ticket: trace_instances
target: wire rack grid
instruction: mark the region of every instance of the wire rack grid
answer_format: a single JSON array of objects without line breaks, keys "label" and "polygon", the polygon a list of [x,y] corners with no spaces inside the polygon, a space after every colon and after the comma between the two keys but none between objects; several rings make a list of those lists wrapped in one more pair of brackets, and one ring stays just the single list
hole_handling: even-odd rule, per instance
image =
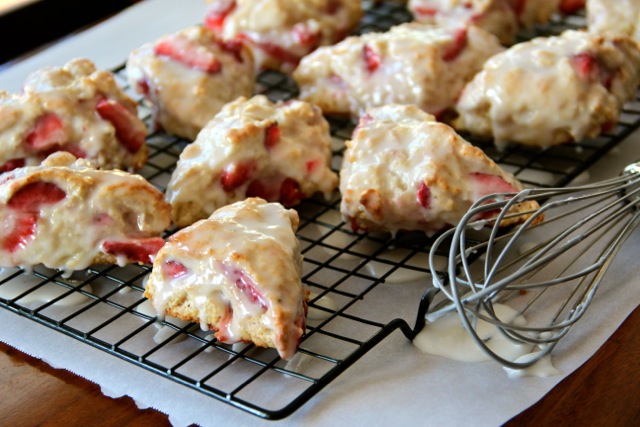
[{"label": "wire rack grid", "polygon": [[[211,333],[172,318],[159,322],[143,295],[144,281],[151,269],[147,266],[97,266],[64,278],[60,272],[37,267],[31,272],[7,268],[0,273],[0,306],[101,350],[262,418],[279,419],[290,415],[386,337],[398,329],[410,340],[422,328],[428,303],[423,294],[429,283],[428,254],[433,240],[420,235],[408,234],[393,239],[388,235],[356,234],[341,220],[338,194],[330,200],[315,198],[303,202],[297,209],[301,219],[298,234],[304,255],[303,280],[312,291],[308,327],[297,354],[291,362],[282,361],[274,350],[257,348],[252,345],[224,345],[212,338]],[[572,144],[541,150],[518,146],[499,151],[488,142],[474,141],[502,167],[530,186],[563,186],[578,176],[599,158],[640,126],[640,104],[637,99],[626,107],[618,126],[606,135]],[[148,136],[149,160],[139,173],[164,191],[186,141],[160,133]],[[358,32],[381,31],[412,18],[405,7],[396,2],[364,2],[366,13]],[[275,72],[264,72],[258,78],[259,91],[273,100],[287,99],[297,96],[297,87],[290,78]],[[334,139],[333,168],[339,170],[344,141],[350,138],[354,124],[349,119],[329,118]],[[583,16],[557,20],[522,37],[559,33],[562,29],[583,26]],[[402,308],[389,317],[383,308],[391,299]],[[127,87],[123,66],[113,71],[122,86]],[[150,109],[141,100],[140,110],[149,121]]]}]

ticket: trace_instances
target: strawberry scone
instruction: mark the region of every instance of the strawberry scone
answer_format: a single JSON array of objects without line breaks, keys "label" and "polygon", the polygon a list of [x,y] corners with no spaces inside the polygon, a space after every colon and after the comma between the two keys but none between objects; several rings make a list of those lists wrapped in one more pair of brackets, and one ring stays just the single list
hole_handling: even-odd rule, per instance
[{"label": "strawberry scone", "polygon": [[322,47],[303,59],[293,75],[301,89],[300,98],[317,105],[326,113],[359,116],[367,109],[392,103],[413,104],[432,114],[443,115],[452,107],[466,82],[470,80],[488,58],[503,50],[496,37],[477,27],[442,28],[424,24],[411,23],[397,26],[384,33],[370,33],[360,36],[350,37],[335,46]]},{"label": "strawberry scone", "polygon": [[612,33],[629,36],[637,42],[640,42],[640,0],[587,0],[587,19],[589,31],[596,33]]},{"label": "strawberry scone", "polygon": [[276,348],[281,358],[288,359],[293,356],[305,331],[308,291],[301,281],[302,259],[298,241],[294,233],[299,221],[296,211],[285,209],[278,203],[268,203],[261,199],[251,198],[219,209],[208,218],[178,232],[171,236],[154,261],[153,270],[146,285],[145,296],[151,300],[157,313],[170,315],[187,321],[199,323],[203,330],[215,330],[217,340],[224,343],[252,342],[259,346]]},{"label": "strawberry scone", "polygon": [[139,169],[147,160],[146,131],[144,123],[138,118],[136,103],[119,88],[111,72],[97,70],[92,62],[86,59],[74,59],[62,67],[45,67],[29,75],[20,94],[10,94],[0,90],[0,172],[23,166],[36,165],[53,152],[60,151],[70,152],[76,157],[89,159],[102,168]]},{"label": "strawberry scone", "polygon": [[545,147],[596,136],[615,127],[624,103],[634,98],[640,77],[640,50],[632,40],[623,36],[617,37],[606,37],[579,31],[567,31],[559,36],[535,39],[517,45],[487,61],[483,70],[466,86],[456,106],[459,117],[452,122],[457,129],[464,130],[481,137],[492,137],[499,147],[510,142],[534,146]]},{"label": "strawberry scone", "polygon": [[199,219],[206,218],[218,208],[249,197],[260,197],[269,201],[279,201],[288,208],[319,192],[330,198],[337,185],[338,177],[330,168],[331,156],[331,138],[328,124],[318,108],[308,103],[296,100],[273,103],[261,94],[249,99],[241,98],[226,105],[222,110],[200,133],[196,141],[185,148],[181,155],[167,188],[166,197],[171,204],[173,221],[179,227],[187,226]]},{"label": "strawberry scone", "polygon": [[120,171],[98,170],[85,160],[76,158],[68,153],[54,153],[38,166],[18,168],[0,175],[0,224],[2,231],[0,238],[0,267],[18,267],[29,268],[40,263],[48,267],[69,272],[86,268],[93,264],[106,264],[151,263],[153,258],[165,241],[159,235],[170,225],[170,205],[164,201],[162,193],[140,176]]},{"label": "strawberry scone", "polygon": [[362,16],[361,2],[354,0],[309,0],[301,1],[279,0],[207,0],[210,4],[204,24],[227,40],[242,40],[252,49],[258,70],[270,69],[291,72],[299,62],[301,58],[320,46],[333,44],[341,40],[354,30]]},{"label": "strawberry scone", "polygon": [[253,57],[249,49],[241,43],[230,41],[224,42],[209,29],[201,26],[194,26],[160,38],[153,43],[148,43],[132,51],[128,58],[126,67],[129,83],[153,105],[153,116],[154,124],[168,133],[192,140],[213,116],[219,112],[223,105],[241,96],[252,96],[255,84]]},{"label": "strawberry scone", "polygon": [[417,21],[445,26],[453,26],[476,25],[497,36],[503,44],[509,45],[514,43],[516,33],[521,29],[548,22],[559,5],[559,0],[409,0],[408,7]]},{"label": "strawberry scone", "polygon": [[[341,212],[344,220],[349,223],[354,231],[375,232],[422,231],[431,235],[445,228],[456,225],[474,202],[488,194],[519,192],[523,187],[514,176],[504,171],[480,150],[463,139],[450,126],[436,121],[434,117],[422,111],[416,106],[390,105],[369,110],[362,118],[347,146],[340,174],[340,190],[342,194]],[[524,212],[537,206],[536,202],[525,202],[514,206],[510,213],[524,213],[504,220],[502,226],[522,221],[526,217]]]}]

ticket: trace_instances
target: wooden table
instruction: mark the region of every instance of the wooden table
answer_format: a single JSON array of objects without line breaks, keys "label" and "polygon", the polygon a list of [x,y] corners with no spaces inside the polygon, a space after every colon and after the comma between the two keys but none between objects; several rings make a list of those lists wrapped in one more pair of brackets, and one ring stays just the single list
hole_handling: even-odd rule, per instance
[{"label": "wooden table", "polygon": [[[56,369],[0,342],[0,426],[78,426],[99,425],[103,427],[150,426],[158,427],[171,425],[165,415],[150,409],[140,411],[129,397],[114,399],[104,396],[97,385],[64,370]],[[507,426],[578,425],[608,426],[627,426],[640,425],[640,364],[638,360],[640,349],[640,308],[637,308],[616,332],[587,363],[563,381],[539,402],[510,421]]]}]

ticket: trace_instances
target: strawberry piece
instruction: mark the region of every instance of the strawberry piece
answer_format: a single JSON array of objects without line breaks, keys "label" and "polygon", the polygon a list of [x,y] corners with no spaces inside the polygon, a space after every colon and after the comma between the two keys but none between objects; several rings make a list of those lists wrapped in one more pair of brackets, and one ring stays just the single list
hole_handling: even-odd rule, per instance
[{"label": "strawberry piece", "polygon": [[423,182],[421,182],[418,189],[417,195],[417,199],[419,204],[426,209],[431,209],[431,192],[429,187]]},{"label": "strawberry piece", "polygon": [[591,54],[586,52],[575,55],[571,58],[571,62],[576,72],[580,78],[586,81],[594,81],[599,79],[600,75],[600,66],[596,58]]},{"label": "strawberry piece", "polygon": [[146,133],[146,126],[140,121],[138,117],[123,105],[111,99],[101,99],[96,106],[96,111],[101,118],[111,123],[115,130],[116,137],[126,150],[132,153],[137,153],[145,143]]},{"label": "strawberry piece", "polygon": [[177,278],[182,276],[188,273],[188,270],[184,264],[174,260],[167,260],[162,265],[162,269],[164,274],[172,278]]},{"label": "strawberry piece", "polygon": [[215,334],[215,338],[220,342],[226,343],[230,343],[237,342],[231,340],[232,333],[230,332],[230,328],[232,323],[233,317],[233,313],[232,309],[228,303],[225,308],[225,312],[218,322],[217,328],[217,332]]},{"label": "strawberry piece", "polygon": [[225,21],[227,17],[237,6],[235,0],[222,0],[213,4],[209,10],[205,18],[205,26],[213,30],[217,33],[221,32]]},{"label": "strawberry piece", "polygon": [[117,256],[122,256],[126,257],[128,261],[140,263],[152,263],[155,256],[160,249],[164,246],[165,242],[161,237],[152,237],[150,238],[140,238],[121,241],[111,240],[105,240],[101,246],[101,250],[106,253]]},{"label": "strawberry piece", "polygon": [[233,55],[235,60],[239,63],[245,62],[242,56],[242,51],[244,44],[241,40],[216,40],[216,44],[224,51]]},{"label": "strawberry piece", "polygon": [[18,211],[30,213],[39,213],[41,206],[56,203],[62,200],[66,197],[66,193],[59,187],[55,184],[49,182],[37,181],[25,185],[13,194],[7,203],[7,206]]},{"label": "strawberry piece", "polygon": [[585,6],[585,0],[560,0],[559,11],[564,15],[569,15],[574,13],[581,9]]},{"label": "strawberry piece", "polygon": [[417,15],[421,17],[427,16],[431,17],[435,16],[438,12],[438,10],[434,8],[417,6],[419,7],[414,7],[414,13]]},{"label": "strawberry piece", "polygon": [[450,44],[446,45],[443,50],[441,56],[443,60],[447,62],[455,60],[461,53],[465,48],[467,44],[467,29],[459,29],[454,31],[453,35],[453,39]]},{"label": "strawberry piece", "polygon": [[311,160],[306,162],[305,164],[306,172],[309,174],[313,172],[321,163],[320,160],[316,159],[315,160]]},{"label": "strawberry piece", "polygon": [[350,220],[350,224],[351,230],[355,233],[359,231],[360,229],[360,227],[357,222],[355,218],[351,218]]},{"label": "strawberry piece", "polygon": [[259,290],[257,284],[248,276],[238,269],[232,269],[226,266],[225,267],[225,271],[241,292],[247,296],[252,303],[257,303],[265,310],[267,310],[267,304],[265,298]]},{"label": "strawberry piece", "polygon": [[301,192],[299,184],[297,181],[291,178],[286,178],[282,183],[280,189],[279,201],[286,207],[294,206],[300,202],[306,196]]},{"label": "strawberry piece", "polygon": [[369,74],[373,73],[380,67],[381,63],[381,59],[378,53],[373,50],[370,46],[365,44],[363,47],[363,58],[366,65],[366,69]]},{"label": "strawberry piece", "polygon": [[221,183],[224,191],[227,192],[233,191],[241,186],[251,179],[255,171],[256,167],[255,162],[247,162],[245,163],[233,164],[222,172],[221,179]]},{"label": "strawberry piece", "polygon": [[24,167],[25,165],[25,159],[17,158],[19,159],[13,159],[9,160],[0,166],[0,173],[8,172],[17,168]]},{"label": "strawberry piece", "polygon": [[339,0],[329,0],[327,3],[326,10],[327,14],[332,15],[336,14],[341,7],[341,4]]},{"label": "strawberry piece", "polygon": [[510,193],[519,191],[514,186],[505,181],[502,177],[495,175],[491,175],[483,173],[471,173],[469,176],[475,186],[477,199],[493,193]]},{"label": "strawberry piece", "polygon": [[261,42],[253,40],[246,33],[240,33],[236,38],[236,40],[245,41],[252,44],[263,51],[268,55],[280,62],[296,65],[300,62],[301,57],[281,46],[271,42]]},{"label": "strawberry piece", "polygon": [[281,132],[277,122],[268,126],[265,130],[265,137],[264,144],[267,149],[270,149],[276,146],[280,142]]},{"label": "strawberry piece", "polygon": [[604,133],[608,133],[614,130],[616,126],[617,123],[614,121],[607,121],[601,125],[601,133],[606,134]]},{"label": "strawberry piece", "polygon": [[221,70],[222,65],[213,52],[212,52],[192,41],[182,37],[174,36],[158,41],[154,47],[154,51],[157,56],[166,57],[181,63],[190,68],[199,70],[211,74],[217,73]]},{"label": "strawberry piece", "polygon": [[273,196],[272,193],[264,183],[258,180],[255,180],[250,183],[246,191],[246,197],[258,197],[269,201],[274,199],[270,196]]},{"label": "strawberry piece", "polygon": [[299,44],[313,48],[317,47],[320,40],[320,36],[318,32],[310,30],[306,25],[301,24],[297,24],[293,27],[292,31],[295,38]]},{"label": "strawberry piece", "polygon": [[2,242],[2,248],[11,253],[23,248],[35,237],[38,214],[34,213],[26,213],[28,214],[19,215],[15,217],[12,230],[8,233]]},{"label": "strawberry piece", "polygon": [[25,138],[26,145],[32,149],[37,150],[43,150],[53,145],[62,144],[67,141],[67,137],[62,120],[56,115],[52,113],[48,113],[38,118],[34,127]]},{"label": "strawberry piece", "polygon": [[511,6],[516,16],[520,17],[523,13],[525,11],[526,5],[527,0],[511,0]]},{"label": "strawberry piece", "polygon": [[150,90],[150,85],[148,79],[144,78],[142,78],[136,82],[136,91],[141,94],[146,98],[149,98],[151,89]]}]

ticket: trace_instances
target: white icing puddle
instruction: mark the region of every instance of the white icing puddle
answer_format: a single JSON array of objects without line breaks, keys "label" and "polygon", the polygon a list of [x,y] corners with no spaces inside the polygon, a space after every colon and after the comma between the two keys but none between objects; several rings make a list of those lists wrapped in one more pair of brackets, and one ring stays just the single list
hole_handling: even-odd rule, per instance
[{"label": "white icing puddle", "polygon": [[[322,310],[312,306],[309,306],[307,316],[308,320],[324,320],[331,316],[338,308],[336,303],[329,295],[324,295],[312,303],[316,306],[325,308],[330,311]],[[310,299],[313,300],[319,295],[311,292]]]},{"label": "white icing puddle", "polygon": [[[560,375],[562,373],[553,366],[550,354],[544,356],[534,364],[524,369],[514,369],[503,367],[510,379],[511,378],[534,377],[548,377]],[[534,352],[522,356],[516,359],[515,362],[524,363],[528,362],[539,356],[541,352]]]},{"label": "white icing puddle", "polygon": [[[413,341],[414,345],[422,352],[464,362],[482,362],[493,360],[478,347],[461,323],[457,312],[451,312],[426,325]],[[490,349],[505,359],[514,360],[531,352],[533,346],[529,344],[521,344],[515,343],[506,337],[493,325],[479,319],[476,329],[477,334]],[[525,319],[510,307],[500,304],[493,305],[497,317],[505,322],[512,322],[521,326],[527,325]]]},{"label": "white icing puddle", "polygon": [[[297,352],[291,359],[287,361],[285,365],[285,369],[289,371],[298,373],[302,373],[305,368],[315,359],[308,355],[303,353]],[[292,375],[286,374],[285,375],[286,378],[294,378]]]}]

